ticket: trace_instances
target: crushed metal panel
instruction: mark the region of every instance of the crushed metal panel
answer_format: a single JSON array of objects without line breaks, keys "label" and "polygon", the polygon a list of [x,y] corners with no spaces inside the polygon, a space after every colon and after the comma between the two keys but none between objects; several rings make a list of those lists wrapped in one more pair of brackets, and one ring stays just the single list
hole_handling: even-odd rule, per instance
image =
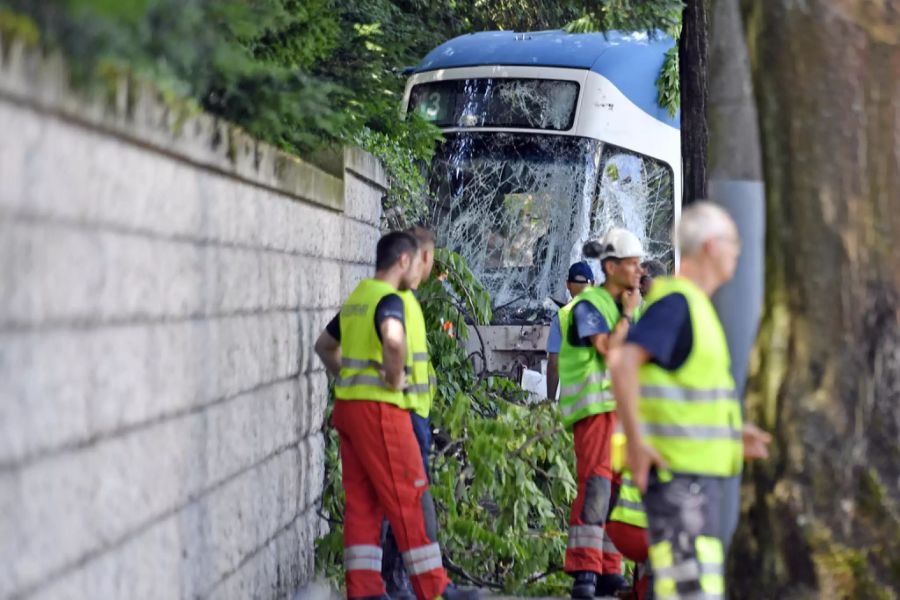
[{"label": "crushed metal panel", "polygon": [[467,354],[484,354],[485,360],[484,368],[489,371],[503,372],[517,377],[521,368],[540,369],[540,364],[545,356],[549,327],[542,325],[493,325],[476,327],[470,325],[470,334],[466,344]]}]

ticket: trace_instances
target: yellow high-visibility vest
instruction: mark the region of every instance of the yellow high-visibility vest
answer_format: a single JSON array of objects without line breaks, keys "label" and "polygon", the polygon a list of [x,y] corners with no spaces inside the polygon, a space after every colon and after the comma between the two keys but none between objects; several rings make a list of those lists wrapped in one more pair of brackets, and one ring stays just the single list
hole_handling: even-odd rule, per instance
[{"label": "yellow high-visibility vest", "polygon": [[672,293],[682,293],[687,300],[692,326],[692,348],[685,362],[675,370],[667,370],[648,361],[639,371],[640,389],[639,414],[645,440],[659,452],[673,472],[712,476],[732,476],[741,472],[743,455],[741,410],[730,371],[730,357],[725,335],[717,314],[708,296],[695,284],[684,278],[657,278],[646,301],[649,307]]}]

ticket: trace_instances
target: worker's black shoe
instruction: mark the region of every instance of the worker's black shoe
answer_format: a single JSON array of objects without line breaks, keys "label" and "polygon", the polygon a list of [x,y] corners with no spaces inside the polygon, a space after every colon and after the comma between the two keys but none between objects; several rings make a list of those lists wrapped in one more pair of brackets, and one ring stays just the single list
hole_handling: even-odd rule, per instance
[{"label": "worker's black shoe", "polygon": [[451,582],[445,589],[441,597],[444,600],[479,600],[480,596],[479,590],[475,589],[470,589],[460,588]]},{"label": "worker's black shoe", "polygon": [[574,599],[594,599],[598,575],[590,571],[580,571],[575,573],[571,596]]},{"label": "worker's black shoe", "polygon": [[610,596],[616,596],[618,592],[629,587],[628,581],[621,574],[603,574],[598,577],[595,592],[595,596],[599,597]]}]

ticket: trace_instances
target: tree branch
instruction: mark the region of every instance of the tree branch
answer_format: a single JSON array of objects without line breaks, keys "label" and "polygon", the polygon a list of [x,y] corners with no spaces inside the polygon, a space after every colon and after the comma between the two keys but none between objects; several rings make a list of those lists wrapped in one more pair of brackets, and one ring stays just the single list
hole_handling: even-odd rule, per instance
[{"label": "tree branch", "polygon": [[511,458],[520,456],[524,451],[534,444],[562,430],[562,425],[559,425],[552,429],[538,434],[526,440],[523,444],[508,455]]},{"label": "tree branch", "polygon": [[327,516],[323,513],[322,509],[317,509],[317,515],[321,518],[327,521],[332,524],[337,525],[343,525],[343,520],[334,518]]},{"label": "tree branch", "polygon": [[558,566],[553,566],[545,572],[534,576],[530,578],[526,581],[526,585],[530,585],[547,577],[551,575],[561,571],[561,568]]},{"label": "tree branch", "polygon": [[444,554],[442,558],[445,566],[447,570],[466,579],[470,582],[481,587],[497,590],[503,590],[503,585],[493,581],[487,581],[469,574],[461,567],[453,562],[453,561],[448,555]]}]

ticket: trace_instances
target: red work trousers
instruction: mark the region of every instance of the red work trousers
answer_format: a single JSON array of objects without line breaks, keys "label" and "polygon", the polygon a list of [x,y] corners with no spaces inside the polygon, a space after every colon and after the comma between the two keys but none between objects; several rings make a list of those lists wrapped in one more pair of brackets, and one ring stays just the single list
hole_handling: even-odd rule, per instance
[{"label": "red work trousers", "polygon": [[648,589],[648,570],[647,565],[649,545],[649,537],[646,529],[629,524],[615,521],[610,521],[606,526],[607,534],[613,543],[623,556],[640,566],[640,575],[634,587],[635,597],[639,600],[643,600],[646,596]]},{"label": "red work trousers", "polygon": [[[344,558],[348,598],[383,595],[386,591],[381,575],[382,553],[380,540],[382,521],[385,515],[390,523],[418,600],[430,600],[441,595],[449,582],[441,560],[440,548],[428,531],[435,537],[434,512],[421,455],[408,412],[388,403],[358,400],[348,401],[336,400],[332,421],[339,434],[344,488],[346,496],[344,523]],[[426,510],[429,514],[430,527],[426,527]]]},{"label": "red work trousers", "polygon": [[600,574],[621,574],[621,556],[608,536],[604,527],[608,514],[612,489],[611,440],[616,424],[616,412],[609,412],[587,417],[575,423],[573,430],[578,486],[577,496],[571,508],[569,535],[564,565],[565,572],[591,571]]}]

